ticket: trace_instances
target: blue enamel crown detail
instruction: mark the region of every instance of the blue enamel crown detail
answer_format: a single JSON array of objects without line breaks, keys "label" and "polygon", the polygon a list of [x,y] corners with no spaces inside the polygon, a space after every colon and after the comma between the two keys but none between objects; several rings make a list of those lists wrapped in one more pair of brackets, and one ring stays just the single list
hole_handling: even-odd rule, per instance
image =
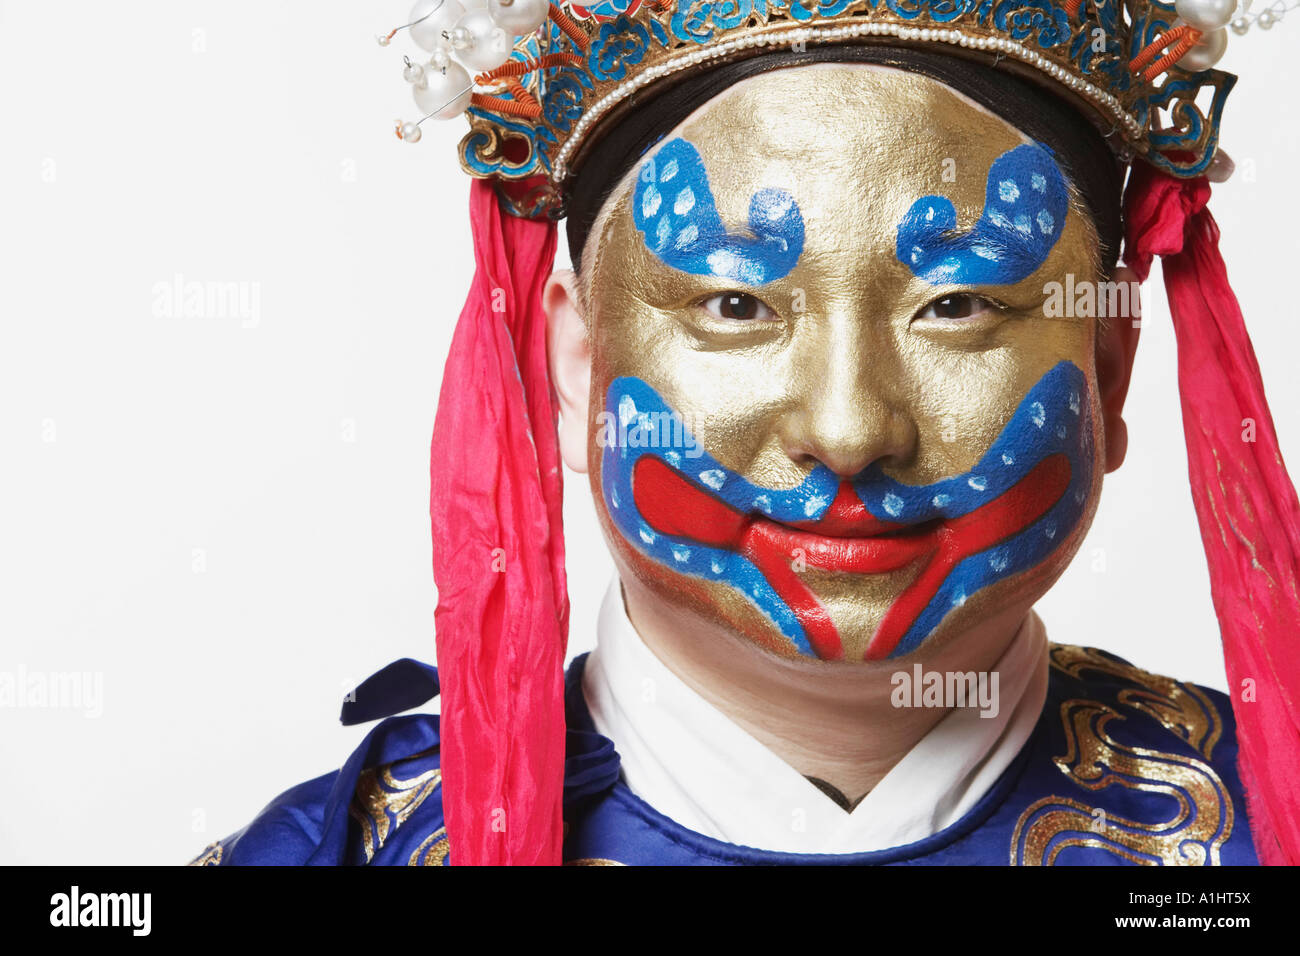
[{"label": "blue enamel crown detail", "polygon": [[1127,156],[1137,155],[1173,175],[1188,177],[1203,174],[1215,154],[1222,108],[1236,77],[1214,69],[1192,72],[1177,65],[1173,40],[1181,35],[1174,6],[1155,0],[824,0],[602,0],[594,5],[554,4],[553,15],[536,32],[515,40],[510,62],[523,76],[485,87],[492,95],[475,97],[466,114],[472,127],[459,146],[462,166],[472,176],[541,183],[507,198],[516,216],[561,216],[565,189],[581,164],[582,149],[612,110],[630,95],[681,70],[707,69],[711,62],[754,55],[765,49],[824,43],[885,43],[944,49],[969,58],[1010,61],[1076,102]]}]

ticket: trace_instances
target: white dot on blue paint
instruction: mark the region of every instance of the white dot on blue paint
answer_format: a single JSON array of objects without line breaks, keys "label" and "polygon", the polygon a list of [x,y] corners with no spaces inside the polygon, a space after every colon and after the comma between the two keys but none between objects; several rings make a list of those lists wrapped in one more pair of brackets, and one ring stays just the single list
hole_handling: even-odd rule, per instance
[{"label": "white dot on blue paint", "polygon": [[697,240],[698,236],[698,227],[696,223],[691,223],[680,230],[674,241],[674,245],[678,250],[683,249]]},{"label": "white dot on blue paint", "polygon": [[643,542],[647,544],[653,544],[657,538],[654,532],[643,526],[639,531],[639,535]]},{"label": "white dot on blue paint", "polygon": [[719,276],[733,275],[736,270],[736,256],[730,250],[719,249],[714,251],[707,256],[707,263],[712,274]]},{"label": "white dot on blue paint", "polygon": [[1046,415],[1044,407],[1040,402],[1034,402],[1031,406],[1031,420],[1039,428],[1043,427],[1046,419]]},{"label": "white dot on blue paint", "polygon": [[623,395],[619,402],[618,408],[620,425],[625,427],[638,416],[638,411],[635,402],[631,396]]},{"label": "white dot on blue paint", "polygon": [[660,174],[660,182],[665,182],[673,178],[679,170],[679,165],[677,159],[672,159],[663,164]]},{"label": "white dot on blue paint", "polygon": [[768,219],[773,222],[778,221],[786,216],[790,210],[792,199],[787,196],[770,201],[767,205],[766,214]]},{"label": "white dot on blue paint", "polygon": [[1070,410],[1073,414],[1078,415],[1080,410],[1080,398],[1078,392],[1072,392],[1069,397],[1068,405]]},{"label": "white dot on blue paint", "polygon": [[921,258],[923,250],[918,246],[913,246],[910,257],[913,264],[918,263]]},{"label": "white dot on blue paint", "polygon": [[1009,454],[1005,453],[1001,456],[1004,464],[1008,466],[1014,464],[1014,457]]},{"label": "white dot on blue paint", "polygon": [[904,503],[902,499],[897,495],[891,492],[886,494],[883,499],[882,504],[883,509],[890,515],[896,517],[901,513]]},{"label": "white dot on blue paint", "polygon": [[1019,198],[1020,192],[1019,188],[1014,180],[1004,180],[999,183],[999,196],[1003,202],[1013,203]]},{"label": "white dot on blue paint", "polygon": [[681,460],[681,454],[675,451],[669,451],[664,453],[664,458],[672,465],[676,467],[680,466]]},{"label": "white dot on blue paint", "polygon": [[1028,215],[1018,215],[1015,221],[1015,228],[1020,232],[1027,235],[1032,233],[1032,227]]},{"label": "white dot on blue paint", "polygon": [[723,563],[715,558],[711,562],[710,567],[714,574],[721,574],[724,569]]},{"label": "white dot on blue paint", "polygon": [[761,495],[754,499],[754,506],[766,513],[770,513],[772,506],[769,498],[765,495]]},{"label": "white dot on blue paint", "polygon": [[658,189],[653,185],[647,185],[643,193],[642,200],[642,217],[648,219],[656,214],[660,206],[662,197]]},{"label": "white dot on blue paint", "polygon": [[614,509],[620,508],[620,499],[617,487],[613,487],[611,490],[611,502]]},{"label": "white dot on blue paint", "polygon": [[932,500],[933,507],[942,508],[947,506],[951,502],[951,498],[949,495],[940,493],[934,496]]},{"label": "white dot on blue paint", "polygon": [[968,485],[973,489],[977,491],[983,491],[987,489],[987,479],[983,476],[973,475],[968,480]]},{"label": "white dot on blue paint", "polygon": [[1031,176],[1031,185],[1033,189],[1041,193],[1045,192],[1047,183],[1046,184],[1046,179],[1041,173],[1033,173]]},{"label": "white dot on blue paint", "polygon": [[954,607],[958,607],[962,606],[966,603],[967,597],[964,592],[958,592],[954,597],[952,603]]},{"label": "white dot on blue paint", "polygon": [[933,206],[927,207],[927,212],[925,217],[927,221],[933,221],[935,214],[935,210]]},{"label": "white dot on blue paint", "polygon": [[1009,558],[1006,552],[1000,550],[991,554],[989,558],[989,564],[992,570],[996,572],[1001,572],[1005,570],[1009,562]]},{"label": "white dot on blue paint", "polygon": [[988,247],[983,245],[973,245],[970,250],[975,254],[986,259],[995,261],[998,257],[996,252]]},{"label": "white dot on blue paint", "polygon": [[1054,228],[1054,219],[1047,210],[1041,210],[1036,217],[1041,231],[1044,235],[1051,234]]},{"label": "white dot on blue paint", "polygon": [[1054,539],[1056,532],[1056,528],[1054,524],[1049,522],[1044,528],[1044,534],[1049,539]]},{"label": "white dot on blue paint", "polygon": [[690,211],[695,205],[695,195],[693,189],[688,185],[678,192],[674,204],[674,213],[678,215],[684,215]]},{"label": "white dot on blue paint", "polygon": [[672,553],[675,560],[679,563],[684,563],[689,560],[691,553],[690,548],[679,544],[672,546]]},{"label": "white dot on blue paint", "polygon": [[819,513],[828,503],[826,497],[819,495],[812,495],[804,503],[804,512],[807,517],[812,517]]},{"label": "white dot on blue paint", "polygon": [[657,248],[662,250],[672,235],[672,225],[667,215],[665,215],[658,220],[655,228]]},{"label": "white dot on blue paint", "polygon": [[699,478],[706,485],[716,491],[722,489],[726,477],[724,471],[717,469],[710,469],[700,473]]}]

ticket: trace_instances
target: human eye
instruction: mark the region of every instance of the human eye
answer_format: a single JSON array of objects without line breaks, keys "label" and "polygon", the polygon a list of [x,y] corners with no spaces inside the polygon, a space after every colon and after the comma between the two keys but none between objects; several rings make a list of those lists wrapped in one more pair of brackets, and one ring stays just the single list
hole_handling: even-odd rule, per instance
[{"label": "human eye", "polygon": [[743,322],[767,320],[776,318],[776,312],[761,300],[751,294],[735,291],[730,291],[714,295],[700,302],[699,305],[712,317],[726,321],[739,321]]},{"label": "human eye", "polygon": [[972,322],[1005,311],[1006,307],[1000,303],[984,296],[972,293],[953,293],[934,300],[917,312],[914,319],[945,322]]}]

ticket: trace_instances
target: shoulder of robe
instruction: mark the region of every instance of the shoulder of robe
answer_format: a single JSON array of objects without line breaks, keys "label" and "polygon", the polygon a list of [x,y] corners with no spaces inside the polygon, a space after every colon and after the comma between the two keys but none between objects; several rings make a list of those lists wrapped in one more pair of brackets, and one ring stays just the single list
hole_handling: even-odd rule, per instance
[{"label": "shoulder of robe", "polygon": [[1222,692],[1144,670],[1111,653],[1095,648],[1052,644],[1050,650],[1050,685],[1040,726],[1053,769],[1041,780],[1049,792],[1026,809],[1017,824],[1013,862],[1047,862],[1044,853],[1060,862],[1086,846],[1102,848],[1121,861],[1177,863],[1255,863],[1243,789],[1237,766],[1236,722],[1229,697]]},{"label": "shoulder of robe", "polygon": [[243,829],[206,847],[189,865],[424,865],[445,863],[447,852],[442,813],[438,715],[417,714],[388,718],[373,728],[340,769],[293,787],[276,797]]},{"label": "shoulder of robe", "polygon": [[1220,763],[1225,760],[1236,762],[1236,724],[1229,696],[1220,691],[1146,671],[1114,654],[1097,648],[1052,643],[1050,647],[1051,678],[1048,703],[1054,699],[1063,704],[1074,698],[1089,699],[1116,712],[1114,723],[1140,713],[1146,720],[1135,723],[1133,731],[1156,742],[1166,735],[1170,735],[1204,758]]}]

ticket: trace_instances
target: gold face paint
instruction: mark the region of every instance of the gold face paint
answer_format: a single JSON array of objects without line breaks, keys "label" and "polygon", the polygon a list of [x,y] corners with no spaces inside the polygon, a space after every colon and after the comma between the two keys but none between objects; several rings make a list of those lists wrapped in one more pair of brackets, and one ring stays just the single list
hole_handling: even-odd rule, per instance
[{"label": "gold face paint", "polygon": [[[590,443],[590,472],[603,526],[620,565],[667,603],[690,606],[781,655],[810,654],[748,591],[752,573],[721,579],[682,572],[686,557],[706,539],[694,531],[674,537],[673,494],[680,485],[682,513],[713,515],[716,554],[735,550],[752,520],[764,525],[765,560],[755,558],[767,583],[788,573],[771,567],[772,549],[788,548],[788,572],[838,639],[838,653],[827,653],[813,640],[811,653],[852,661],[900,654],[945,633],[960,633],[1013,601],[1033,602],[1066,567],[1091,519],[1100,487],[1100,423],[1093,360],[1095,319],[1044,317],[1045,284],[1099,280],[1095,232],[1074,199],[1045,261],[1022,279],[1004,284],[930,284],[898,257],[899,225],[920,197],[947,197],[955,209],[957,235],[973,229],[984,213],[990,166],[1029,139],[1014,128],[928,76],[866,65],[820,64],[763,73],[743,81],[704,105],[648,153],[611,194],[594,226],[582,281],[593,357],[591,403],[593,436],[609,423],[599,419],[614,386],[629,380],[643,383],[686,420],[690,433],[718,466],[705,474],[778,492],[803,487],[830,472],[847,482],[874,466],[896,484],[938,488],[957,475],[974,487],[988,478],[973,473],[1010,429],[1037,420],[1031,396],[1072,368],[1076,378],[1058,388],[1066,422],[1052,427],[1076,429],[1078,451],[1067,470],[1074,502],[1064,528],[1052,512],[1036,526],[1051,542],[1051,552],[1027,563],[1025,547],[1013,542],[1007,557],[991,546],[963,557],[1024,566],[967,594],[949,579],[939,596],[957,597],[916,625],[900,645],[881,648],[882,622],[935,571],[920,544],[914,561],[817,563],[816,554],[875,535],[924,537],[936,547],[962,534],[979,543],[981,515],[919,517],[898,531],[871,522],[820,527],[805,538],[795,522],[768,528],[760,505],[741,521],[684,486],[668,471],[636,473],[642,487],[657,481],[656,554],[617,520],[603,442]],[[759,284],[683,268],[653,252],[635,218],[635,190],[644,165],[681,138],[697,150],[717,212],[728,233],[746,236],[753,196],[763,190],[784,190],[802,218],[802,247],[795,262]],[[1003,502],[1038,520],[1014,494]],[[863,499],[879,520],[889,518],[867,494]]]}]

